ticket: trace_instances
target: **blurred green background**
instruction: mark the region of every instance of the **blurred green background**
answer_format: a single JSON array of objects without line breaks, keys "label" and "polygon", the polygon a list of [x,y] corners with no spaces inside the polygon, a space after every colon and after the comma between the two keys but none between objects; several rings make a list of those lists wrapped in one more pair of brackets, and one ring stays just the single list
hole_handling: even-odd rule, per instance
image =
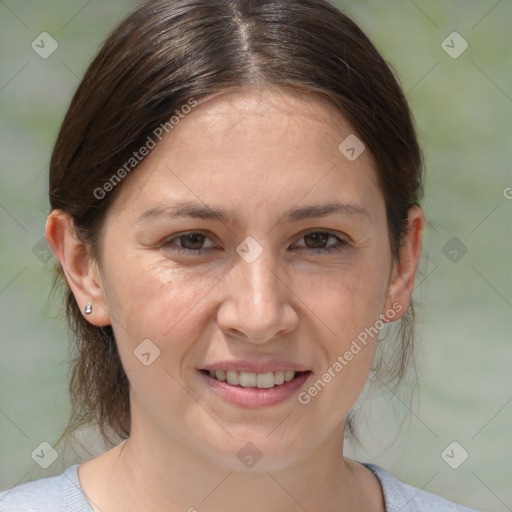
[{"label": "blurred green background", "polygon": [[[398,431],[407,409],[401,397],[379,396],[366,408],[368,427],[361,423],[365,448],[348,446],[347,453],[360,460],[379,464],[407,483],[484,511],[512,511],[512,344],[512,221],[511,122],[512,118],[511,39],[512,2],[475,0],[373,1],[333,1],[361,25],[397,73],[413,109],[426,161],[426,199],[423,206],[428,220],[421,266],[415,291],[420,345],[421,387],[403,427]],[[51,278],[43,238],[47,210],[47,166],[57,131],[85,68],[110,30],[140,2],[133,0],[116,1],[82,0],[0,0],[0,38],[1,186],[0,205],[1,233],[0,302],[1,319],[0,462],[0,490],[37,478],[55,475],[89,453],[63,454],[47,469],[39,468],[30,455],[41,442],[56,443],[64,427],[70,410],[67,387],[69,353],[67,332],[56,301],[49,300]],[[42,32],[47,32],[59,43],[56,51],[44,60],[30,46]],[[453,454],[457,460],[466,451],[469,457],[455,470],[440,456],[453,441],[458,443]],[[91,436],[86,449],[92,454],[100,453],[103,447]]]}]

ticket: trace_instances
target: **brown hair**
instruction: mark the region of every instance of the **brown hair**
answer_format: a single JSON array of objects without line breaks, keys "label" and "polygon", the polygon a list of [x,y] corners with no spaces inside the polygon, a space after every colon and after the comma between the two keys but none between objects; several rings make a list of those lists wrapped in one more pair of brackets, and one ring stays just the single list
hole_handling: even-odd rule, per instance
[{"label": "brown hair", "polygon": [[[94,192],[111,178],[145,142],[157,126],[169,121],[172,115],[192,98],[199,100],[231,88],[246,86],[277,86],[327,98],[348,120],[374,156],[378,166],[379,184],[385,200],[391,248],[395,258],[407,233],[407,214],[410,207],[418,203],[422,195],[422,161],[411,114],[404,95],[391,70],[371,42],[353,21],[325,0],[152,0],[141,5],[112,32],[90,65],[72,100],[60,130],[51,159],[49,189],[51,209],[60,209],[72,216],[78,238],[89,247],[94,258],[101,260],[101,230],[109,205],[122,183],[100,200]],[[71,433],[81,426],[97,424],[104,440],[111,442],[108,430],[123,440],[130,435],[129,383],[122,366],[111,327],[97,327],[86,321],[64,277],[61,267],[56,265],[56,284],[62,283],[67,318],[76,353],[71,370],[70,388],[72,413],[64,434]],[[387,382],[399,383],[413,359],[414,311],[412,304],[399,323],[397,337],[400,341],[392,348],[395,356],[386,373]],[[355,435],[353,420],[349,414],[345,433]],[[384,367],[378,361],[379,376],[383,379]]]}]

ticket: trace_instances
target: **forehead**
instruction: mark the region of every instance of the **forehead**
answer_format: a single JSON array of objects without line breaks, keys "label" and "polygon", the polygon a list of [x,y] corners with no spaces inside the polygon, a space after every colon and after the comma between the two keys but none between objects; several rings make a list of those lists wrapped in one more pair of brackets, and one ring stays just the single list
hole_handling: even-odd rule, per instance
[{"label": "forehead", "polygon": [[264,202],[267,209],[271,204],[279,207],[282,201],[300,201],[300,196],[330,194],[330,200],[339,199],[363,199],[370,185],[377,185],[373,156],[366,150],[354,161],[348,160],[339,150],[340,143],[355,132],[353,127],[328,99],[290,90],[246,88],[224,93],[202,102],[181,119],[123,183],[121,194],[123,208],[138,207],[139,203],[171,202],[175,200],[192,199],[210,205],[229,202],[234,207],[240,202]]},{"label": "forehead", "polygon": [[274,87],[257,88],[253,87],[246,87],[219,94],[211,98],[203,100],[190,114],[186,116],[167,138],[167,147],[197,144],[197,136],[200,132],[202,140],[215,141],[221,149],[236,151],[251,151],[251,146],[229,146],[229,142],[246,137],[250,132],[250,137],[254,143],[252,147],[259,152],[264,151],[266,147],[276,152],[284,152],[286,148],[294,144],[307,150],[313,144],[320,150],[338,146],[344,136],[354,132],[354,128],[330,100],[323,96],[300,92],[290,88]]}]

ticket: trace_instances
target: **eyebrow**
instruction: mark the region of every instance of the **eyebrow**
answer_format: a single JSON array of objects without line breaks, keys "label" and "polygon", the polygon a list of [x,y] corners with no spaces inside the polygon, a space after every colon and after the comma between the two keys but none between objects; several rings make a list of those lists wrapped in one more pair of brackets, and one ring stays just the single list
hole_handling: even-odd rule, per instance
[{"label": "eyebrow", "polygon": [[[181,202],[172,205],[166,204],[159,205],[144,212],[137,220],[137,224],[144,224],[156,218],[163,217],[169,217],[173,218],[182,217],[186,217],[211,220],[217,220],[226,224],[234,225],[234,218],[232,212],[224,209],[212,208],[202,204],[193,202]],[[296,222],[305,219],[323,217],[333,214],[339,214],[362,217],[371,220],[369,213],[364,207],[354,204],[350,204],[338,202],[333,202],[321,205],[312,205],[293,208],[285,212],[281,220],[288,222]]]}]

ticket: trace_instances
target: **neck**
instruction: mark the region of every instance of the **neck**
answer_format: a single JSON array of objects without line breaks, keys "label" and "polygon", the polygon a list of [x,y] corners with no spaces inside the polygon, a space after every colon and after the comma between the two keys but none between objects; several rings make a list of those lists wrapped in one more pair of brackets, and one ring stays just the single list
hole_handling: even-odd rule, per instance
[{"label": "neck", "polygon": [[130,438],[114,449],[110,458],[109,492],[102,495],[109,501],[109,507],[103,510],[136,510],[201,512],[205,511],[239,512],[241,503],[245,512],[265,511],[270,512],[286,510],[292,512],[319,510],[329,511],[384,510],[384,505],[379,483],[371,472],[358,463],[343,457],[343,436],[336,433],[323,444],[283,469],[272,470],[262,464],[246,471],[236,471],[220,464],[178,439],[169,439],[168,435],[162,443],[162,432],[153,432],[144,425],[138,425],[136,421],[132,426]]}]

